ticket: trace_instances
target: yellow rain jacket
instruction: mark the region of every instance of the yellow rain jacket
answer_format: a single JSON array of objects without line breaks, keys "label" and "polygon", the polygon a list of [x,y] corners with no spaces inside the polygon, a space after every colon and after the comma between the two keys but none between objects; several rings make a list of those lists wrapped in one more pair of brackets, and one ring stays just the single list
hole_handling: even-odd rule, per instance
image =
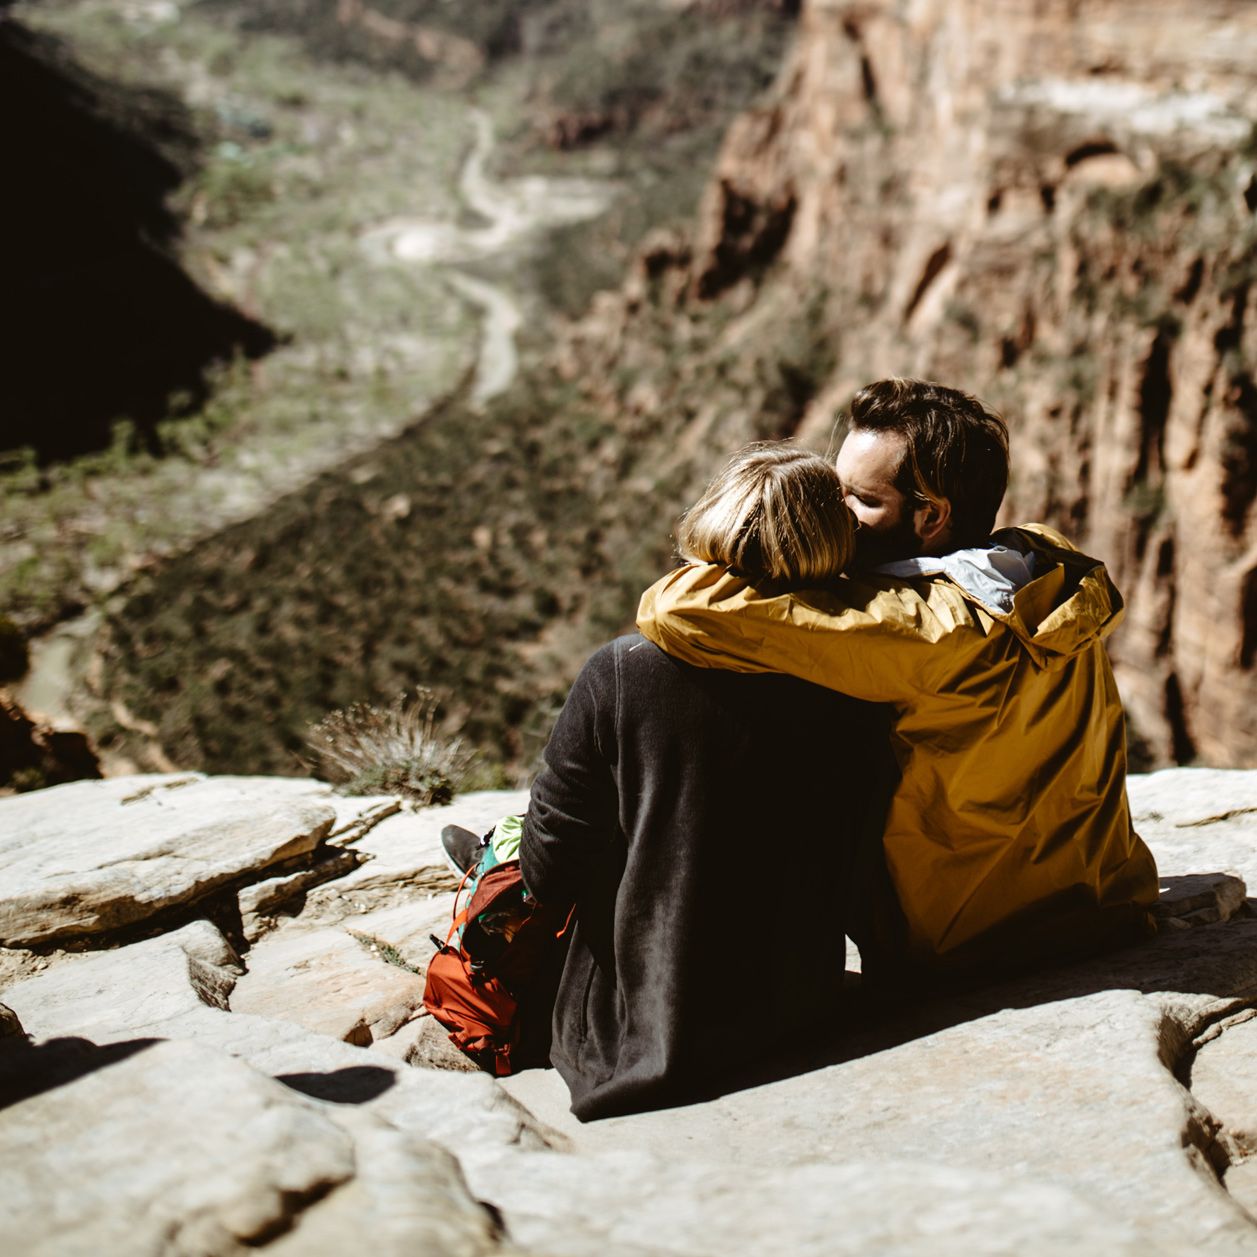
[{"label": "yellow rain jacket", "polygon": [[907,923],[909,956],[916,962],[943,968],[1075,954],[1151,932],[1148,910],[1159,893],[1154,859],[1132,827],[1125,787],[1126,764],[1122,708],[1102,641],[1121,619],[1123,605],[1102,564],[1081,554],[1046,526],[1032,525],[997,535],[1033,558],[1033,577],[1010,595],[1011,611],[997,611],[944,573],[907,579],[882,575],[846,576],[825,589],[769,596],[716,565],[688,565],[673,571],[644,594],[637,620],[642,633],[669,654],[690,664],[750,672],[783,672],[862,699],[894,705],[893,747],[902,774],[887,816],[884,838],[886,861]]}]

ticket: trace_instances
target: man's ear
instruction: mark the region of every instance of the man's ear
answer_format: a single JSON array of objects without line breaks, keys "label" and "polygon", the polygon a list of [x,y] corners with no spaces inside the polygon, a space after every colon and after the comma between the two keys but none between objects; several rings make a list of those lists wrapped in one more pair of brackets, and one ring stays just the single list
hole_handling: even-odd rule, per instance
[{"label": "man's ear", "polygon": [[929,499],[915,510],[913,517],[914,529],[921,541],[923,553],[939,553],[946,550],[950,538],[952,509],[949,499],[945,498]]}]

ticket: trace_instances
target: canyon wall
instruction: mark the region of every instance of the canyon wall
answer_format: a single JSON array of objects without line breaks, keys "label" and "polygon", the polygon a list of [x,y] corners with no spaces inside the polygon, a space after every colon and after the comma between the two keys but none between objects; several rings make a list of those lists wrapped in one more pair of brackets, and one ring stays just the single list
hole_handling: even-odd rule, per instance
[{"label": "canyon wall", "polygon": [[673,430],[662,465],[684,448],[711,454],[736,439],[793,433],[823,448],[842,407],[860,384],[891,373],[934,377],[981,394],[1008,417],[1015,469],[1002,521],[1048,520],[1110,565],[1129,607],[1111,648],[1130,714],[1137,762],[1257,763],[1257,309],[1257,8],[1234,0],[1070,3],[1029,0],[814,0],[803,7],[797,40],[771,96],[731,128],[692,240],[657,240],[620,296],[607,299],[571,337],[559,366],[576,379],[597,368],[633,428],[667,412]]}]

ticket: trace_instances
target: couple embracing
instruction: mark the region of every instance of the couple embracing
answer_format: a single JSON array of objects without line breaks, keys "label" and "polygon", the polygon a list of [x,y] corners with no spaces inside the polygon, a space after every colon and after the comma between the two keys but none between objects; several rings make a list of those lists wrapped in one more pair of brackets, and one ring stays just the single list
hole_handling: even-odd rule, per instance
[{"label": "couple embracing", "polygon": [[837,465],[787,445],[753,447],[736,458],[683,520],[677,539],[686,562],[643,595],[636,634],[607,644],[586,663],[555,726],[523,827],[519,866],[532,897],[549,908],[575,904],[575,924],[554,1014],[551,1058],[571,1089],[573,1113],[584,1120],[708,1095],[776,1040],[798,1043],[832,1018],[844,969],[844,935],[860,947],[866,982],[916,988],[1111,947],[1146,935],[1157,890],[1155,862],[1132,828],[1126,794],[1123,713],[1102,642],[1122,616],[1122,603],[1103,566],[1039,524],[991,532],[1008,478],[1005,423],[973,396],[932,383],[891,378],[857,393]]}]

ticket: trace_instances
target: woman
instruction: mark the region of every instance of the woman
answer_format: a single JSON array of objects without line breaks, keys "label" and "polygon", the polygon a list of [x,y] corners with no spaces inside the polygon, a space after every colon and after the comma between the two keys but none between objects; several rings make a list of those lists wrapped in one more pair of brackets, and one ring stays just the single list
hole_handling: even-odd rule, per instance
[{"label": "woman", "polygon": [[[583,1120],[710,1095],[773,1043],[803,1035],[831,1013],[844,971],[844,899],[854,841],[871,824],[862,801],[885,797],[869,783],[885,776],[886,728],[880,709],[783,676],[737,674],[682,665],[635,633],[596,651],[577,677],[545,751],[545,765],[533,788],[519,852],[524,880],[535,899],[550,908],[576,904],[574,931],[556,1002],[551,1059],[570,1087],[573,1113]],[[754,584],[782,592],[837,579],[852,552],[853,524],[832,464],[787,444],[755,446],[737,455],[682,521],[677,540],[686,557],[723,564]]]}]

